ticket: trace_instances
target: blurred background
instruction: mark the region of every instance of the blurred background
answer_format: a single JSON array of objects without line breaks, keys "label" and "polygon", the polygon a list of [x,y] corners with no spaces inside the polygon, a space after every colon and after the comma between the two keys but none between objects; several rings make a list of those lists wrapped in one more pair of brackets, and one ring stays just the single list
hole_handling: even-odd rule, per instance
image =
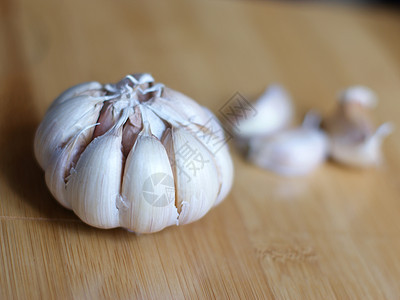
[{"label": "blurred background", "polygon": [[[210,105],[214,110],[236,91],[248,92],[252,98],[271,82],[282,82],[306,104],[328,95],[334,95],[337,91],[351,83],[340,71],[345,70],[357,76],[358,81],[374,88],[374,74],[383,72],[386,57],[372,54],[382,47],[398,62],[399,45],[397,34],[399,12],[395,7],[384,2],[372,1],[304,1],[207,1],[204,5],[197,2],[175,1],[171,4],[157,1],[140,2],[119,0],[115,2],[57,2],[2,1],[1,70],[3,76],[22,72],[33,81],[35,100],[48,104],[60,91],[78,82],[90,80],[105,82],[117,81],[124,74],[144,71],[152,73],[157,80],[164,82]],[[327,80],[315,87],[312,95],[305,92],[311,84],[322,77]],[[34,105],[39,115],[43,115],[46,105]],[[327,93],[319,94],[322,88],[330,89]],[[368,61],[370,56],[374,57],[375,61]],[[332,65],[325,64],[328,59]]]}]

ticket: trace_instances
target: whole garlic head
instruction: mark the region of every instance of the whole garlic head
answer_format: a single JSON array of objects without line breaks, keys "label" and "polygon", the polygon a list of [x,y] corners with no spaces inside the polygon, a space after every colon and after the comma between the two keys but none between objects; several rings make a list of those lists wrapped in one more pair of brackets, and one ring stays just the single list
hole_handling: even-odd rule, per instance
[{"label": "whole garlic head", "polygon": [[46,182],[52,194],[65,207],[73,210],[84,222],[99,228],[123,227],[138,233],[156,232],[170,225],[186,224],[200,219],[214,206],[221,202],[230,191],[233,180],[233,165],[221,126],[211,112],[184,95],[155,82],[150,74],[132,74],[115,84],[103,85],[95,81],[78,85],[62,93],[51,105],[36,133],[34,144],[35,155],[40,165],[45,171]]}]

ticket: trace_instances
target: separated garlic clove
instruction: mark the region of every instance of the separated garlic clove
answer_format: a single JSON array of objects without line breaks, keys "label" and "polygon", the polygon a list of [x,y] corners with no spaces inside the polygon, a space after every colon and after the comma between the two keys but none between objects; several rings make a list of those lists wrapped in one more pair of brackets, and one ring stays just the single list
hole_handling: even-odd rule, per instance
[{"label": "separated garlic clove", "polygon": [[118,123],[105,134],[94,139],[83,152],[78,161],[75,168],[71,170],[71,174],[66,185],[67,195],[67,201],[71,204],[74,211],[83,221],[93,226],[101,228],[113,228],[119,226],[119,211],[117,207],[117,202],[119,198],[122,174],[122,165],[123,161],[122,146],[122,126],[128,117],[125,113]]},{"label": "separated garlic clove", "polygon": [[392,130],[392,125],[385,123],[376,130],[371,113],[371,109],[375,107],[377,103],[377,98],[373,91],[365,87],[359,86],[349,88],[341,93],[336,112],[324,122],[324,127],[330,139],[330,156],[336,161],[345,165],[362,168],[366,167],[377,166],[381,163],[382,159],[381,146],[384,139]]},{"label": "separated garlic clove", "polygon": [[120,213],[121,225],[135,232],[147,233],[159,231],[167,227],[177,223],[178,213],[175,204],[175,193],[174,178],[166,150],[160,141],[151,133],[150,124],[147,122],[143,131],[139,136],[133,149],[130,153],[126,161],[122,187],[122,198],[123,204],[120,208]]},{"label": "separated garlic clove", "polygon": [[[148,74],[135,74],[127,76],[118,83],[102,85],[91,84],[78,86],[59,97],[48,111],[35,136],[35,154],[42,167],[46,170],[46,182],[51,192],[60,203],[73,210],[84,222],[99,228],[112,228],[120,226],[139,233],[155,232],[173,224],[186,224],[197,220],[206,214],[211,207],[224,199],[232,186],[233,166],[227,146],[218,149],[213,139],[223,137],[221,127],[215,119],[209,122],[210,113],[191,99],[158,83]],[[209,134],[213,144],[199,136],[201,132]]]},{"label": "separated garlic clove", "polygon": [[330,156],[336,161],[345,165],[359,168],[376,167],[382,163],[383,157],[381,147],[384,140],[393,130],[392,124],[388,123],[383,123],[373,134],[364,137],[361,141],[358,138],[353,141],[352,137],[345,134],[344,136],[338,135],[334,136],[330,136]]},{"label": "separated garlic clove", "polygon": [[289,126],[292,120],[293,114],[293,106],[291,98],[287,91],[282,87],[278,85],[271,85],[266,90],[253,105],[256,112],[255,116],[240,119],[238,122],[235,122],[235,131],[239,139],[248,139],[258,137],[268,136]]},{"label": "separated garlic clove", "polygon": [[219,191],[218,172],[216,168],[214,157],[196,137],[182,128],[174,128],[173,126],[172,130],[167,130],[163,142],[166,148],[172,167],[175,179],[177,203],[179,216],[178,220],[180,225],[189,223],[199,219],[205,215],[211,208],[215,204]]},{"label": "separated garlic clove", "polygon": [[377,105],[378,100],[376,94],[372,90],[367,87],[359,85],[355,86],[353,86],[348,88],[340,93],[339,98],[339,102],[342,103],[357,103],[362,106],[364,107],[373,108]]},{"label": "separated garlic clove", "polygon": [[[65,144],[76,134],[83,129],[97,122],[97,120],[103,103],[98,99],[85,96],[80,96],[61,103],[48,110],[44,119],[40,125],[35,135],[34,148],[36,158],[43,169],[46,169],[51,158],[54,152]],[[88,131],[86,134],[90,134],[92,132]]]},{"label": "separated garlic clove", "polygon": [[328,140],[325,134],[317,127],[315,120],[309,121],[315,117],[309,115],[301,127],[287,130],[279,132],[269,137],[262,139],[254,139],[250,145],[250,150],[248,159],[253,163],[260,167],[267,169],[282,175],[289,176],[304,175],[310,172],[326,160],[328,149]]}]

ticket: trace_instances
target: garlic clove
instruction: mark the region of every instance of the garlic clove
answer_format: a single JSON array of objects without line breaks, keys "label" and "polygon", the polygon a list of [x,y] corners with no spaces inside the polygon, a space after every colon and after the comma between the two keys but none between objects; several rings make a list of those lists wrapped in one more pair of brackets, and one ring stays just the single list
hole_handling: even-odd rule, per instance
[{"label": "garlic clove", "polygon": [[382,162],[383,158],[381,150],[381,146],[384,139],[393,131],[391,123],[384,123],[376,131],[376,132],[361,142],[353,142],[345,137],[337,136],[331,137],[331,145],[330,154],[334,160],[345,165],[361,168],[379,166]]},{"label": "garlic clove", "polygon": [[217,198],[219,190],[218,172],[212,155],[196,137],[182,128],[173,128],[171,130],[167,128],[163,141],[167,151],[173,170],[175,181],[177,200],[177,205],[179,216],[178,220],[180,225],[186,224],[198,220],[206,214],[214,204]]},{"label": "garlic clove", "polygon": [[392,126],[388,123],[383,124],[377,130],[374,124],[371,114],[371,110],[377,105],[377,97],[373,91],[366,87],[360,86],[353,86],[342,92],[339,99],[337,109],[333,115],[324,122],[324,127],[330,139],[330,156],[337,162],[348,166],[362,168],[377,166],[381,163],[382,159],[381,146],[384,139],[392,130]]},{"label": "garlic clove", "polygon": [[[102,106],[99,100],[85,96],[81,96],[69,100],[58,105],[53,108],[48,110],[36,133],[34,145],[34,149],[35,155],[41,167],[44,169],[48,168],[49,159],[55,151],[80,131],[88,126],[96,123]],[[91,131],[86,131],[83,135],[91,134]]]},{"label": "garlic clove", "polygon": [[117,124],[105,134],[96,138],[89,144],[80,157],[75,168],[71,170],[71,174],[66,185],[67,195],[67,202],[71,203],[73,211],[85,222],[93,226],[101,228],[111,228],[119,226],[119,212],[117,206],[117,201],[119,201],[119,194],[121,183],[123,157],[122,150],[122,124]]},{"label": "garlic clove", "polygon": [[279,132],[271,136],[261,140],[257,139],[253,140],[250,146],[249,160],[259,166],[285,176],[291,176],[304,175],[310,172],[326,160],[329,145],[326,135],[316,127],[310,126],[310,122],[306,119],[302,127]]},{"label": "garlic clove", "polygon": [[201,106],[193,100],[186,96],[178,92],[172,90],[166,87],[164,87],[161,97],[156,97],[149,102],[149,107],[156,114],[161,118],[165,120],[169,123],[176,127],[182,126],[186,126],[191,127],[193,123],[197,123],[201,124],[206,122],[208,118],[207,114]]},{"label": "garlic clove", "polygon": [[134,147],[129,154],[126,162],[122,186],[122,200],[124,204],[120,209],[120,213],[121,225],[135,232],[142,233],[147,233],[159,231],[166,227],[177,223],[178,213],[175,204],[175,190],[173,174],[167,153],[163,145],[156,137],[152,135],[148,123],[146,123],[145,128],[139,136]]},{"label": "garlic clove", "polygon": [[253,105],[257,115],[247,118],[243,118],[236,122],[235,123],[235,133],[240,138],[248,139],[254,137],[260,137],[270,135],[287,127],[291,122],[293,115],[293,106],[291,98],[287,91],[281,85],[271,85],[266,90]]},{"label": "garlic clove", "polygon": [[171,89],[167,87],[164,87],[162,95],[161,94],[162,99],[166,99],[185,119],[190,121],[191,123],[202,122],[206,121],[208,117],[207,113],[203,110],[205,109],[195,101],[189,97],[177,91]]},{"label": "garlic clove", "polygon": [[234,176],[233,163],[229,151],[228,140],[224,133],[224,130],[215,116],[211,111],[204,107],[203,107],[208,117],[207,122],[201,125],[197,124],[198,126],[197,131],[194,132],[196,136],[214,156],[214,160],[217,167],[218,175],[220,186],[219,192],[214,206],[218,205],[228,194],[232,187]]},{"label": "garlic clove", "polygon": [[364,86],[358,85],[356,85],[348,88],[340,93],[339,97],[339,101],[343,103],[348,103],[352,102],[357,103],[365,107],[372,108],[376,107],[378,100],[376,94],[369,88]]},{"label": "garlic clove", "polygon": [[86,137],[91,137],[91,134],[82,135],[82,133],[88,130],[93,132],[94,124],[80,132],[73,138],[62,148],[57,149],[55,155],[53,156],[49,165],[45,171],[45,180],[48,187],[53,196],[66,208],[71,209],[71,203],[67,201],[66,192],[66,179],[69,174],[71,169],[90,140]]},{"label": "garlic clove", "polygon": [[63,92],[60,96],[55,99],[50,107],[50,109],[60,104],[65,101],[83,94],[87,95],[100,96],[100,94],[99,94],[102,89],[102,85],[101,83],[92,81],[94,82],[87,82],[76,85],[70,88]]},{"label": "garlic clove", "polygon": [[229,193],[232,187],[234,178],[234,169],[233,162],[230,156],[229,150],[227,145],[225,145],[215,153],[214,152],[215,158],[216,163],[219,176],[220,188],[216,201],[214,205],[215,206],[222,202]]}]

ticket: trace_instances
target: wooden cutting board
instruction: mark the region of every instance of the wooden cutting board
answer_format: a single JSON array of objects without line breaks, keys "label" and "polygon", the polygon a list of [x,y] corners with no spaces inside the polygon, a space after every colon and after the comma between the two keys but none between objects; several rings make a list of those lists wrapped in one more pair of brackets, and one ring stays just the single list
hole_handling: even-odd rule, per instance
[{"label": "wooden cutting board", "polygon": [[400,130],[395,131],[383,146],[387,164],[377,170],[350,170],[328,162],[309,176],[298,178],[283,178],[249,165],[234,150],[235,182],[229,197],[200,221],[190,225],[170,228],[153,235],[136,235],[121,229],[99,230],[85,225],[71,212],[58,205],[46,188],[43,173],[35,162],[32,151],[33,134],[51,101],[67,87],[85,81],[115,82],[128,73],[149,71],[159,81],[192,97],[216,113],[237,91],[247,99],[254,99],[270,83],[277,82],[286,86],[295,99],[298,121],[307,110],[314,108],[326,116],[335,106],[335,97],[342,88],[355,84],[364,84],[375,90],[381,99],[376,111],[377,122],[392,121],[399,129],[400,69],[400,13],[393,10],[304,3],[289,3],[254,1],[93,1],[3,0],[0,4],[0,253],[0,299],[135,299],[229,298],[326,299],[398,299],[400,294]]}]

